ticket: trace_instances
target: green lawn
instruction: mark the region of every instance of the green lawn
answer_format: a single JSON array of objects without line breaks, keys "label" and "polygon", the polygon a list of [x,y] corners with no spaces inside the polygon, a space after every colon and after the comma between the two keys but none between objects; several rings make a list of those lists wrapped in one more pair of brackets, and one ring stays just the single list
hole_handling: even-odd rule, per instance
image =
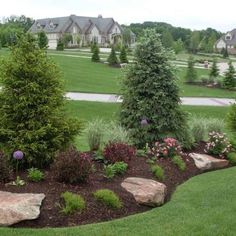
[{"label": "green lawn", "polygon": [[[82,120],[84,124],[84,127],[86,127],[86,122],[92,120],[96,118],[101,118],[107,121],[112,120],[118,120],[118,115],[120,104],[114,103],[87,102],[75,101],[68,102],[66,107],[69,114]],[[189,115],[189,117],[194,116],[202,116],[211,118],[215,118],[224,119],[229,109],[228,107],[223,107],[203,106],[181,106]],[[76,138],[75,144],[79,150],[84,151],[90,150],[89,149],[85,135],[82,131],[82,134]]]},{"label": "green lawn", "polygon": [[177,188],[177,190],[172,197],[171,201],[161,207],[151,210],[147,212],[108,222],[97,224],[86,225],[79,227],[50,229],[36,229],[38,230],[28,229],[0,228],[0,236],[17,236],[21,235],[28,236],[49,236],[53,235],[62,236],[70,236],[74,235],[85,236],[118,236],[122,235],[129,236],[185,236],[234,236],[236,231],[235,216],[236,218],[236,190],[235,186],[236,176],[236,167],[222,170],[211,172],[194,177]]}]

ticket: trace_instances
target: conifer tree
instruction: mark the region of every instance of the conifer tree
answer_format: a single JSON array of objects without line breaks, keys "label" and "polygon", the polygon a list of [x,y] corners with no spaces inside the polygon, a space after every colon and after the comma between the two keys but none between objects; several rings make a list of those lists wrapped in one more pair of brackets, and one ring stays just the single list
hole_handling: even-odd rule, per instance
[{"label": "conifer tree", "polygon": [[162,45],[159,35],[153,30],[146,30],[143,37],[137,46],[134,57],[135,63],[128,66],[123,84],[123,100],[120,113],[121,124],[129,130],[135,144],[137,146],[142,148],[148,143],[150,144],[161,139],[161,138],[169,136],[175,137],[186,146],[188,146],[186,140],[189,139],[186,127],[187,127],[185,118],[186,114],[181,110],[180,105],[179,89],[176,82],[175,71],[169,59],[169,53]]},{"label": "conifer tree", "polygon": [[9,158],[14,151],[20,150],[24,153],[24,157],[22,161],[26,166],[32,166],[40,168],[49,164],[53,159],[56,152],[69,144],[79,132],[79,124],[77,120],[69,118],[65,113],[64,108],[65,99],[64,94],[62,81],[60,78],[60,73],[55,63],[53,63],[44,50],[39,49],[37,42],[33,36],[29,34],[18,39],[16,46],[12,47],[10,56],[3,59],[0,64],[0,77],[3,85],[0,95],[0,145]]},{"label": "conifer tree", "polygon": [[43,31],[42,31],[38,33],[38,42],[39,48],[43,49],[44,47],[46,49],[48,45],[48,39],[46,33]]},{"label": "conifer tree", "polygon": [[232,61],[229,61],[228,65],[228,69],[225,73],[224,79],[223,80],[223,84],[224,88],[229,89],[231,89],[235,87],[236,85],[236,79],[235,72],[236,74],[234,66],[232,65]]},{"label": "conifer tree", "polygon": [[195,61],[194,62],[194,57],[192,56],[190,56],[188,60],[188,64],[187,71],[185,77],[186,82],[191,83],[197,80],[197,73],[194,67]]},{"label": "conifer tree", "polygon": [[93,50],[92,59],[91,57],[92,62],[99,62],[100,61],[99,52],[99,47],[96,45],[95,45]]},{"label": "conifer tree", "polygon": [[65,50],[64,49],[64,43],[62,38],[60,38],[57,43],[57,45],[56,50],[61,51]]},{"label": "conifer tree", "polygon": [[117,59],[116,53],[114,47],[112,47],[111,50],[111,52],[108,58],[108,61],[109,65],[113,66],[118,64],[119,62],[118,61],[118,57]]},{"label": "conifer tree", "polygon": [[213,61],[210,71],[210,75],[209,73],[210,78],[217,78],[219,75],[219,69],[217,65],[217,61],[215,57],[213,60]]},{"label": "conifer tree", "polygon": [[121,49],[120,56],[120,62],[123,63],[128,63],[127,55],[125,46],[124,45]]}]

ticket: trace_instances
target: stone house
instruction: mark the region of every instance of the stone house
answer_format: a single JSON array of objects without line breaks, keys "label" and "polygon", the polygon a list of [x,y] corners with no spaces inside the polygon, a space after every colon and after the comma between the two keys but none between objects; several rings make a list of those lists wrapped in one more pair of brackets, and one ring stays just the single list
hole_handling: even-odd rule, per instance
[{"label": "stone house", "polygon": [[[55,49],[57,45],[58,40],[65,34],[69,34],[72,36],[72,40],[69,44],[70,47],[83,46],[88,46],[92,42],[96,42],[100,46],[106,47],[110,44],[114,44],[122,41],[122,29],[120,25],[112,18],[104,18],[100,15],[97,17],[88,17],[72,15],[71,16],[63,17],[51,18],[36,20],[32,26],[29,30],[30,33],[36,34],[41,31],[45,31],[48,38],[48,45],[50,49]],[[131,36],[133,37],[133,43],[135,40],[135,36]]]},{"label": "stone house", "polygon": [[216,41],[215,46],[216,51],[221,52],[221,51],[223,48],[227,48],[229,54],[236,54],[236,29],[232,29],[234,30],[228,32],[224,35],[218,40]]}]

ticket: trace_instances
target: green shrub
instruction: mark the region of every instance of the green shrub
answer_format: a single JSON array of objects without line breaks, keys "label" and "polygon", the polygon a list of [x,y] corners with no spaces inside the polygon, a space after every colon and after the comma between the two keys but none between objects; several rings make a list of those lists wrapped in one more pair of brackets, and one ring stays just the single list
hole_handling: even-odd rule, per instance
[{"label": "green shrub", "polygon": [[43,31],[42,31],[38,33],[38,39],[37,37],[39,47],[42,49],[46,49],[48,45],[48,39],[46,33]]},{"label": "green shrub", "polygon": [[184,171],[186,168],[186,164],[185,163],[180,156],[175,156],[172,158],[172,162],[182,171]]},{"label": "green shrub", "polygon": [[127,55],[125,46],[124,45],[121,49],[120,56],[120,62],[123,63],[128,63]]},{"label": "green shrub", "polygon": [[54,162],[52,166],[52,170],[54,171],[56,179],[61,182],[64,182],[74,184],[72,183],[86,182],[89,177],[89,176],[93,169],[93,166],[90,157],[87,153],[79,153],[75,148],[71,147],[69,149],[64,152],[59,153],[59,154]]},{"label": "green shrub", "polygon": [[185,77],[186,82],[191,83],[196,81],[197,79],[197,72],[195,68],[194,67],[195,62],[193,56],[190,56],[188,59],[188,64],[187,71]]},{"label": "green shrub", "polygon": [[121,175],[122,175],[127,171],[128,165],[127,163],[123,162],[115,162],[117,163],[113,164],[113,168],[116,174]]},{"label": "green shrub", "polygon": [[104,144],[106,144],[110,142],[118,142],[127,143],[127,144],[131,143],[129,133],[125,128],[113,121],[114,122],[110,122],[105,126],[104,133]]},{"label": "green shrub", "polygon": [[93,51],[92,58],[91,57],[92,62],[99,62],[100,61],[99,52],[99,48],[95,43],[94,49],[93,47]]},{"label": "green shrub", "polygon": [[226,71],[224,76],[223,83],[224,88],[229,89],[233,89],[236,85],[236,78],[235,80],[236,72],[234,66],[232,65],[232,61],[229,61],[228,66],[228,70]]},{"label": "green shrub", "polygon": [[104,127],[105,125],[103,120],[99,119],[95,119],[87,124],[86,133],[89,146],[91,151],[94,151],[98,150],[102,141],[103,136],[104,132]]},{"label": "green shrub", "polygon": [[[143,148],[147,143],[151,144],[164,137],[170,136],[178,134],[178,138],[181,138],[181,132],[186,129],[186,113],[180,108],[179,88],[176,81],[176,72],[170,61],[171,56],[168,50],[165,49],[162,44],[159,36],[154,29],[150,30],[145,30],[144,34],[136,48],[134,59],[135,63],[128,66],[125,73],[125,77],[123,81],[122,92],[123,101],[121,106],[120,117],[121,125],[125,127],[130,133],[132,140],[137,148]],[[178,141],[182,143],[182,139]]]},{"label": "green shrub", "polygon": [[123,204],[122,203],[118,196],[112,191],[108,189],[102,189],[98,190],[93,194],[96,199],[104,204],[108,207],[115,209],[117,209],[121,208]]},{"label": "green shrub", "polygon": [[109,165],[104,165],[104,177],[108,178],[106,179],[110,179],[114,178],[114,177],[116,173],[114,169],[112,164],[107,164]]},{"label": "green shrub", "polygon": [[230,152],[229,154],[228,152],[227,159],[229,160],[230,164],[235,165],[236,165],[236,153],[234,152]]},{"label": "green shrub", "polygon": [[61,51],[65,50],[64,49],[64,43],[62,38],[60,38],[57,43],[57,45],[56,50]]},{"label": "green shrub", "polygon": [[5,182],[9,180],[10,176],[10,168],[8,164],[6,156],[0,151],[0,182]]},{"label": "green shrub", "polygon": [[236,103],[235,103],[231,105],[230,108],[229,112],[228,112],[226,121],[227,125],[227,126],[231,132],[236,133]]},{"label": "green shrub", "polygon": [[210,69],[209,77],[214,79],[215,78],[219,76],[219,69],[217,65],[217,59],[215,58],[214,57],[212,65]]},{"label": "green shrub", "polygon": [[197,143],[204,140],[206,136],[207,133],[206,128],[206,123],[205,125],[206,120],[203,118],[197,117],[195,117],[191,119],[189,123],[193,137],[194,137],[195,142],[197,142]]},{"label": "green shrub", "polygon": [[62,209],[62,212],[65,214],[71,214],[76,212],[77,211],[81,211],[85,209],[85,200],[80,195],[74,194],[70,192],[67,191],[67,192],[62,193],[61,196],[63,199],[65,203],[65,205]]},{"label": "green shrub", "polygon": [[35,168],[31,168],[27,170],[28,172],[27,178],[31,181],[34,182],[38,182],[43,180],[44,178],[44,176],[43,171],[42,173],[39,169]]},{"label": "green shrub", "polygon": [[164,180],[164,170],[158,165],[152,165],[151,168],[151,170],[155,177],[160,180]]},{"label": "green shrub", "polygon": [[3,86],[0,95],[0,122],[1,126],[0,133],[0,144],[2,145],[4,153],[9,157],[18,147],[24,154],[24,158],[21,165],[41,168],[47,166],[52,162],[56,152],[68,146],[78,134],[80,130],[80,126],[77,120],[69,118],[65,113],[64,104],[66,100],[64,96],[63,82],[58,68],[48,55],[46,51],[39,49],[36,39],[31,34],[21,35],[14,47],[11,47],[11,54],[0,62],[0,72],[1,82]]}]

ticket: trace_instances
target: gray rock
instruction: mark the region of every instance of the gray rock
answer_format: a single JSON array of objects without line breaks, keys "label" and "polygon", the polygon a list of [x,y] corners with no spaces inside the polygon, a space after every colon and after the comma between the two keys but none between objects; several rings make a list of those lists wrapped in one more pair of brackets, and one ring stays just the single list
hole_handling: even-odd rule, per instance
[{"label": "gray rock", "polygon": [[194,153],[190,153],[189,155],[194,161],[197,168],[203,171],[206,170],[218,169],[222,168],[227,167],[229,163],[228,160],[215,158],[209,155],[203,154]]},{"label": "gray rock", "polygon": [[159,206],[163,204],[165,199],[167,189],[165,185],[156,181],[149,179],[133,177],[129,177],[131,178],[127,178],[122,182],[121,186],[133,195],[135,199],[139,204],[151,206]]},{"label": "gray rock", "polygon": [[25,193],[21,194],[8,192],[0,191],[0,226],[9,226],[22,221],[26,220],[30,220],[38,218],[40,213],[40,207],[45,196],[44,194],[35,194]]}]

